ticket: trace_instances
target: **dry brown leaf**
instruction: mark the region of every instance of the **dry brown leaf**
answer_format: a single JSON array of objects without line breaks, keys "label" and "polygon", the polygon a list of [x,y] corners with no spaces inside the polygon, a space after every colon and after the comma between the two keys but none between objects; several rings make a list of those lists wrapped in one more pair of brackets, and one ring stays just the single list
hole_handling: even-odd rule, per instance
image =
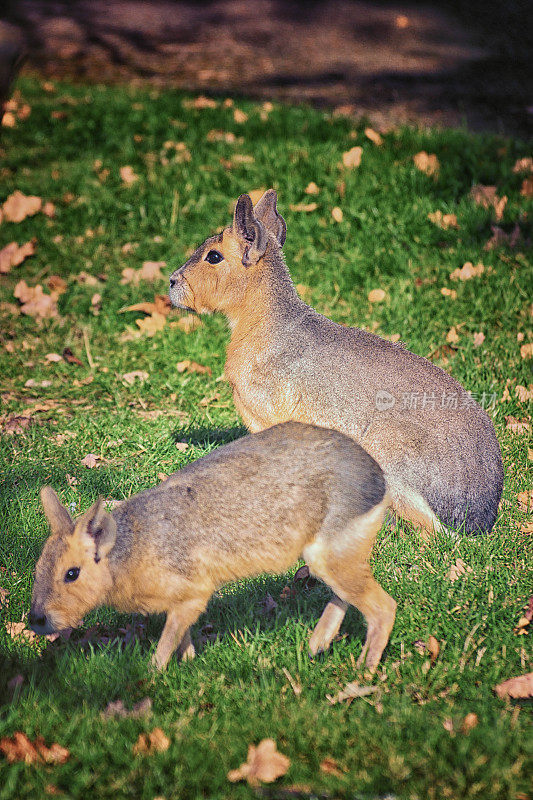
[{"label": "dry brown leaf", "polygon": [[140,179],[131,166],[127,165],[122,167],[121,167],[119,171],[121,179],[126,186],[130,186]]},{"label": "dry brown leaf", "polygon": [[136,743],[133,747],[133,753],[136,755],[150,755],[156,752],[165,752],[170,747],[170,741],[161,728],[157,727],[147,734],[140,734]]},{"label": "dry brown leaf", "polygon": [[133,385],[137,379],[142,383],[150,376],[146,371],[135,370],[127,373],[124,373],[122,377],[123,382],[129,385]]},{"label": "dry brown leaf", "polygon": [[20,280],[15,287],[14,296],[21,301],[21,313],[41,319],[55,317],[58,315],[57,302],[57,293],[44,294],[42,286],[38,284],[34,287],[29,287],[24,280]]},{"label": "dry brown leaf", "polygon": [[500,699],[508,698],[519,699],[527,699],[533,697],[533,672],[515,677],[507,680],[495,686],[494,690]]},{"label": "dry brown leaf", "polygon": [[383,143],[383,139],[379,132],[376,131],[370,127],[366,127],[364,132],[366,137],[371,141],[377,146],[381,146]]},{"label": "dry brown leaf", "polygon": [[272,783],[278,778],[286,774],[290,766],[290,759],[277,751],[276,742],[272,739],[264,739],[256,746],[249,744],[247,762],[242,764],[238,769],[230,770],[227,775],[229,782],[235,782],[246,779],[250,786],[258,786],[261,782]]},{"label": "dry brown leaf", "polygon": [[473,186],[470,192],[470,197],[476,204],[486,209],[493,207],[495,213],[495,217],[498,222],[502,219],[504,210],[506,206],[508,198],[504,196],[500,198],[496,193],[496,186],[479,184]]},{"label": "dry brown leaf", "polygon": [[438,657],[440,650],[440,645],[437,639],[432,635],[428,636],[427,649],[432,665]]},{"label": "dry brown leaf", "polygon": [[517,222],[510,233],[506,233],[503,229],[495,225],[491,225],[492,235],[484,246],[484,250],[489,251],[497,247],[504,245],[506,245],[513,249],[515,248],[520,240],[522,235],[520,227]]},{"label": "dry brown leaf", "polygon": [[404,29],[408,27],[410,23],[409,24],[409,19],[406,15],[400,14],[401,15],[397,15],[395,19],[395,23],[396,27],[400,29]]},{"label": "dry brown leaf", "polygon": [[244,112],[241,110],[237,108],[235,108],[233,114],[234,121],[238,124],[240,124],[245,123],[248,119],[248,115]]},{"label": "dry brown leaf", "polygon": [[533,172],[533,157],[524,157],[516,161],[512,169],[513,173],[529,172]]},{"label": "dry brown leaf", "polygon": [[183,103],[184,108],[201,110],[206,109],[212,109],[217,107],[217,102],[211,98],[206,97],[202,95],[197,97],[193,100],[184,100]]},{"label": "dry brown leaf", "polygon": [[320,190],[316,183],[314,182],[310,182],[305,189],[305,193],[311,195],[315,195],[319,194]]},{"label": "dry brown leaf", "polygon": [[533,401],[533,384],[530,384],[528,388],[519,384],[515,388],[515,393],[520,403],[525,403]]},{"label": "dry brown leaf", "polygon": [[456,280],[465,281],[479,276],[484,273],[485,267],[481,262],[474,266],[471,262],[465,262],[463,266],[454,270],[450,275],[450,279],[456,281]]},{"label": "dry brown leaf", "polygon": [[437,156],[434,154],[429,154],[425,151],[421,151],[413,156],[413,160],[416,168],[429,176],[437,176],[440,168],[440,165]]},{"label": "dry brown leaf", "polygon": [[47,280],[46,284],[50,291],[54,292],[58,295],[64,294],[67,289],[67,284],[65,280],[59,276],[55,275],[51,275]]},{"label": "dry brown leaf", "polygon": [[457,330],[455,326],[452,326],[450,330],[448,332],[446,336],[446,342],[449,344],[456,344],[459,340],[459,336]]},{"label": "dry brown leaf", "polygon": [[527,343],[522,345],[520,349],[520,354],[522,359],[528,359],[533,357],[533,342]]},{"label": "dry brown leaf", "polygon": [[0,273],[5,274],[9,273],[12,267],[18,266],[28,257],[35,253],[35,247],[36,239],[33,239],[20,246],[14,241],[4,247],[0,252]]},{"label": "dry brown leaf", "polygon": [[170,327],[177,328],[183,332],[187,334],[195,330],[203,324],[201,320],[197,315],[193,314],[187,314],[179,319],[174,321],[170,323]]},{"label": "dry brown leaf", "polygon": [[505,416],[506,425],[506,429],[511,431],[513,433],[520,435],[531,432],[531,426],[525,418],[521,420],[511,415],[507,415],[509,416]]},{"label": "dry brown leaf", "polygon": [[444,214],[439,210],[428,213],[428,219],[433,223],[442,229],[447,230],[451,228],[458,229],[459,227],[456,214]]},{"label": "dry brown leaf", "polygon": [[152,701],[150,697],[146,697],[137,703],[129,711],[125,706],[122,700],[120,700],[108,703],[101,715],[103,719],[122,718],[131,718],[135,719],[149,715],[152,710]]},{"label": "dry brown leaf", "polygon": [[141,332],[141,334],[144,334],[149,337],[153,337],[158,332],[164,328],[166,323],[166,316],[156,311],[151,315],[142,319],[136,319],[135,321]]},{"label": "dry brown leaf", "polygon": [[347,684],[336,696],[326,695],[329,702],[332,705],[342,702],[345,700],[350,700],[367,696],[376,692],[380,688],[377,686],[360,686],[356,680]]},{"label": "dry brown leaf", "polygon": [[341,208],[337,206],[332,209],[331,214],[331,215],[335,222],[339,223],[343,221],[343,212]]},{"label": "dry brown leaf", "polygon": [[43,737],[37,737],[33,743],[23,732],[17,731],[11,738],[6,737],[0,740],[0,749],[4,754],[8,762],[11,763],[22,761],[27,764],[40,763],[44,762],[49,763],[65,763],[70,755],[69,751],[65,748],[56,743],[52,744],[49,748],[45,745]]},{"label": "dry brown leaf", "polygon": [[329,775],[333,775],[337,777],[342,777],[342,772],[338,767],[338,763],[334,758],[330,757],[326,757],[320,764],[320,768],[321,772]]},{"label": "dry brown leaf", "polygon": [[452,583],[458,580],[462,576],[472,572],[472,568],[464,562],[461,558],[457,558],[454,564],[451,566],[447,576]]},{"label": "dry brown leaf", "polygon": [[5,111],[1,119],[1,123],[2,127],[10,128],[14,128],[16,125],[16,119],[15,115],[10,111]]},{"label": "dry brown leaf", "polygon": [[49,353],[45,355],[45,360],[51,363],[57,363],[63,361],[62,356],[56,353]]},{"label": "dry brown leaf", "polygon": [[307,213],[315,211],[318,207],[318,203],[312,202],[314,203],[308,203],[290,204],[290,210],[294,212],[302,212]]},{"label": "dry brown leaf", "polygon": [[212,371],[210,367],[205,366],[193,361],[187,359],[177,363],[176,368],[178,373],[189,372],[187,373],[205,374],[212,375]]},{"label": "dry brown leaf", "polygon": [[473,712],[469,712],[465,717],[461,725],[461,731],[463,734],[467,734],[478,725],[478,715]]},{"label": "dry brown leaf", "polygon": [[476,348],[482,345],[485,339],[485,336],[483,332],[475,332],[473,336],[473,343]]},{"label": "dry brown leaf", "polygon": [[81,460],[81,464],[86,467],[90,469],[100,466],[101,458],[100,456],[90,453]]},{"label": "dry brown leaf", "polygon": [[343,153],[342,158],[342,163],[345,168],[355,168],[360,166],[362,157],[363,149],[361,146],[355,146]]},{"label": "dry brown leaf", "polygon": [[6,590],[4,587],[0,586],[0,608],[1,608],[5,605],[7,605],[7,598],[9,594],[9,590]]},{"label": "dry brown leaf", "polygon": [[175,446],[179,453],[180,452],[186,452],[189,448],[189,444],[186,442],[184,442],[179,441],[175,443]]},{"label": "dry brown leaf", "polygon": [[55,215],[55,206],[52,202],[48,201],[43,204],[42,209],[42,213],[46,216],[52,219]]},{"label": "dry brown leaf", "polygon": [[522,183],[520,192],[521,196],[528,198],[533,197],[533,178],[529,177],[524,179]]},{"label": "dry brown leaf", "polygon": [[447,287],[442,287],[441,290],[441,295],[449,297],[453,300],[457,298],[457,294],[456,290],[452,289],[450,289]]},{"label": "dry brown leaf", "polygon": [[206,137],[207,141],[211,142],[215,142],[222,141],[228,144],[232,144],[236,142],[237,138],[233,132],[215,129],[209,131]]},{"label": "dry brown leaf", "polygon": [[29,216],[33,216],[41,210],[42,206],[42,198],[35,196],[27,196],[17,190],[7,198],[2,207],[4,221],[17,223],[22,221]]},{"label": "dry brown leaf", "polygon": [[386,293],[383,289],[379,288],[378,289],[374,289],[369,292],[367,296],[369,302],[374,303],[381,302],[386,298]]},{"label": "dry brown leaf", "polygon": [[25,621],[19,622],[6,622],[5,625],[6,631],[10,637],[14,639],[21,638],[28,642],[34,642],[37,638],[37,634],[27,628]]}]

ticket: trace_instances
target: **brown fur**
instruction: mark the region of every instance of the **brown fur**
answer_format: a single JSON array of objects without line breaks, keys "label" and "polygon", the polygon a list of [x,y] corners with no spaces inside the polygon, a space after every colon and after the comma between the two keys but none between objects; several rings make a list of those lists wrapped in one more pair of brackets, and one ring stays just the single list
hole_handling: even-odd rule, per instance
[{"label": "brown fur", "polygon": [[[367,561],[388,504],[383,473],[375,461],[356,443],[341,433],[289,422],[235,441],[186,466],[159,486],[129,498],[107,515],[100,500],[74,523],[49,486],[41,491],[46,513],[54,529],[37,564],[30,619],[33,629],[43,634],[77,624],[83,616],[98,605],[109,604],[122,611],[149,613],[166,612],[167,620],[154,657],[155,666],[162,669],[178,646],[182,657],[193,657],[194,651],[188,630],[205,608],[213,591],[225,583],[263,573],[285,571],[304,553],[312,572],[331,586],[337,596],[327,608],[311,640],[312,654],[327,648],[340,625],[349,603],[361,609],[368,620],[368,635],[364,653],[371,669],[378,663],[392,627],[395,603],[372,579]],[[70,569],[79,568],[79,576],[72,581],[65,580]]]},{"label": "brown fur", "polygon": [[[501,453],[490,418],[456,380],[430,362],[408,351],[403,345],[389,342],[363,330],[337,325],[310,308],[297,296],[281,252],[287,228],[276,207],[276,193],[269,189],[253,209],[249,195],[239,197],[231,226],[199,247],[186,263],[171,275],[170,298],[173,304],[199,312],[224,312],[232,329],[224,374],[232,387],[235,406],[252,433],[289,419],[338,430],[354,438],[378,461],[385,474],[395,512],[430,529],[444,525],[471,533],[490,530],[495,520],[503,482]],[[213,265],[206,261],[207,254],[214,248],[224,259]],[[377,399],[381,391],[394,399],[391,407],[382,407]],[[413,408],[406,399],[418,392],[420,402]]]}]

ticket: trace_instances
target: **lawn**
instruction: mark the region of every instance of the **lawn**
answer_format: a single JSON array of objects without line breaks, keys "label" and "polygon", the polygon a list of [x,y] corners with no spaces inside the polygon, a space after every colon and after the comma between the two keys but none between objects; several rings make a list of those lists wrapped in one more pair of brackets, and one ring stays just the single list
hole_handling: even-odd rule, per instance
[{"label": "lawn", "polygon": [[[244,798],[258,795],[247,783],[230,784],[226,774],[246,760],[248,746],[270,736],[291,760],[289,771],[260,797],[527,799],[531,772],[530,704],[497,698],[494,685],[531,670],[530,635],[514,633],[531,593],[531,526],[527,522],[527,470],[531,471],[527,398],[531,377],[531,198],[514,163],[530,154],[520,141],[453,131],[390,130],[377,145],[364,134],[365,125],[306,108],[265,107],[244,101],[205,103],[170,92],[48,84],[20,80],[12,128],[3,127],[0,203],[17,190],[54,205],[20,221],[0,223],[0,247],[35,240],[35,253],[0,277],[1,371],[0,646],[0,740],[20,732],[69,749],[64,764],[9,762],[0,754],[0,798]],[[309,303],[335,320],[403,340],[412,351],[435,359],[490,409],[502,447],[506,476],[500,513],[492,534],[478,538],[439,536],[427,542],[408,524],[384,527],[372,558],[377,579],[398,602],[397,620],[371,695],[330,703],[349,681],[369,682],[354,669],[365,631],[360,615],[350,610],[339,637],[325,658],[309,661],[306,641],[329,593],[284,574],[232,585],[217,593],[193,630],[198,658],[153,677],[148,665],[163,619],[141,620],[103,609],[87,617],[84,628],[66,641],[27,640],[10,627],[29,611],[34,566],[48,530],[38,497],[41,486],[50,483],[75,513],[83,511],[100,495],[120,501],[244,432],[223,377],[227,325],[219,316],[197,319],[164,307],[127,308],[166,294],[168,276],[209,233],[230,223],[232,203],[241,192],[274,186],[289,229],[284,251],[298,290]],[[128,709],[147,696],[153,701],[151,716],[102,718],[108,702],[122,700]],[[170,747],[144,755],[132,752],[140,734],[162,728]],[[439,169],[430,175],[416,167],[413,157],[422,151],[437,157]],[[470,189],[479,184],[496,186],[496,200],[476,204]],[[360,166],[343,167],[343,153],[362,146]],[[439,643],[431,658],[425,645],[431,635]],[[21,281],[52,298],[32,297]],[[453,275],[468,262],[479,268]],[[305,193],[310,181],[319,193]],[[39,317],[45,305],[53,316]]]}]

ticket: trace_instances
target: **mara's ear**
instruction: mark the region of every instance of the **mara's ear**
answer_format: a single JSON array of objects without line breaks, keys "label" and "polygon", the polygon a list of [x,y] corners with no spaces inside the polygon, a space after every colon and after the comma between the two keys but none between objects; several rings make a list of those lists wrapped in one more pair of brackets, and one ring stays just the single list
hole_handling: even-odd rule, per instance
[{"label": "mara's ear", "polygon": [[56,493],[51,486],[46,486],[41,489],[40,494],[42,505],[50,527],[51,533],[58,535],[70,535],[74,529],[74,523],[67,509],[62,506]]},{"label": "mara's ear", "polygon": [[95,563],[97,563],[110,552],[115,543],[116,537],[116,523],[112,516],[106,512],[103,498],[99,498],[90,508],[81,519],[79,532],[85,546],[93,550]]},{"label": "mara's ear", "polygon": [[238,200],[235,209],[233,223],[233,233],[241,245],[242,249],[242,262],[245,267],[251,266],[259,261],[263,256],[266,250],[268,239],[266,231],[262,223],[254,217],[253,205],[249,194],[242,194]]},{"label": "mara's ear", "polygon": [[264,225],[268,232],[274,235],[280,247],[283,247],[286,239],[286,224],[284,219],[278,211],[276,206],[277,202],[277,195],[274,189],[269,189],[261,197],[253,209],[255,217]]}]

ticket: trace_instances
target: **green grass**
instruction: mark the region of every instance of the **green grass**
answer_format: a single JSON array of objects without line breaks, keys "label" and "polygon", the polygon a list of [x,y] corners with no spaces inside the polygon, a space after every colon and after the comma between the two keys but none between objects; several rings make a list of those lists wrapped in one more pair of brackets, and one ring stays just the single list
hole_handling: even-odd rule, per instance
[{"label": "green grass", "polygon": [[[244,125],[234,123],[232,108],[187,109],[180,94],[62,85],[48,93],[35,81],[24,80],[18,88],[32,108],[30,118],[3,132],[1,201],[16,189],[56,203],[56,215],[0,224],[0,246],[37,237],[37,253],[0,280],[2,421],[41,403],[24,433],[1,436],[0,583],[10,594],[0,613],[0,738],[21,731],[67,747],[72,754],[64,766],[9,764],[0,756],[0,798],[40,798],[55,790],[67,798],[247,798],[254,790],[227,782],[226,772],[245,760],[248,744],[272,736],[292,767],[267,797],[285,797],[282,790],[302,786],[302,797],[397,798],[526,798],[531,764],[529,708],[497,699],[492,686],[531,669],[529,638],[512,633],[531,590],[531,547],[516,495],[527,488],[528,438],[506,430],[505,415],[524,419],[528,412],[513,388],[531,382],[530,364],[519,352],[531,333],[528,249],[524,240],[514,249],[482,250],[490,234],[491,212],[474,205],[467,195],[474,183],[494,184],[509,198],[501,226],[509,232],[517,221],[530,238],[532,202],[520,195],[521,177],[511,171],[516,158],[529,154],[520,142],[449,131],[393,130],[379,149],[365,139],[362,126],[309,109],[275,107],[266,123],[255,104],[238,103],[250,116]],[[230,203],[244,190],[275,186],[289,230],[285,253],[295,281],[309,287],[307,301],[339,322],[367,327],[383,335],[399,334],[411,350],[425,356],[441,347],[452,324],[459,328],[459,340],[445,367],[477,396],[497,395],[492,412],[504,455],[506,478],[501,512],[492,534],[477,539],[439,537],[427,544],[406,524],[382,531],[373,559],[376,577],[398,602],[398,616],[372,696],[333,706],[325,698],[358,677],[354,667],[365,629],[357,612],[348,613],[342,637],[322,660],[309,661],[305,643],[327,597],[325,588],[301,589],[285,603],[278,598],[288,576],[263,578],[227,587],[216,596],[192,632],[196,640],[207,621],[221,637],[199,649],[194,663],[172,663],[166,674],[151,679],[147,665],[163,621],[151,618],[146,639],[131,645],[29,644],[9,638],[4,625],[28,612],[34,565],[48,531],[37,496],[41,485],[51,482],[64,502],[81,512],[100,494],[118,500],[158,482],[158,472],[169,473],[243,432],[222,376],[227,332],[221,317],[204,318],[201,328],[187,335],[169,324],[152,338],[124,338],[141,314],[120,310],[166,291],[166,282],[121,285],[121,271],[147,260],[166,260],[165,275],[185,260],[187,251],[230,220]],[[13,312],[15,282],[45,283],[52,274],[68,282],[59,300],[60,318],[41,322]],[[100,714],[109,701],[122,698],[128,707],[146,695],[153,699],[153,719],[102,721]],[[166,753],[134,758],[131,750],[139,734],[159,725],[172,741]],[[436,180],[415,169],[411,156],[423,149],[437,154],[442,167]],[[162,164],[160,156],[166,140],[184,141],[192,154],[189,162]],[[465,283],[450,281],[449,274],[466,261],[485,263],[484,274]],[[426,216],[437,209],[458,214],[459,230],[440,231]],[[345,172],[338,167],[343,152],[357,143],[365,148],[360,168]],[[413,645],[433,634],[442,650],[434,666]],[[86,619],[117,628],[132,621],[104,608]],[[187,357],[209,366],[213,375],[178,374],[176,364]],[[45,362],[45,355],[69,347],[84,365]],[[211,129],[233,131],[242,143],[208,142]],[[447,572],[458,557],[472,570],[452,584]],[[140,179],[128,189],[119,178],[120,166],[131,165]],[[149,373],[145,382],[125,385],[121,375],[135,369]],[[279,605],[267,618],[258,603],[268,590]],[[324,773],[319,766],[325,757],[335,758],[342,777]],[[101,467],[89,470],[79,463],[89,451],[102,457]],[[373,287],[386,289],[386,301],[372,306],[366,296]],[[315,213],[290,212],[289,204],[317,201]],[[81,271],[106,278],[93,287],[75,280]],[[462,719],[472,711],[480,721],[470,733],[461,732]],[[254,161],[225,168],[233,153],[253,156]],[[6,684],[19,673],[25,680],[13,697]],[[292,692],[284,668],[303,687],[299,697]],[[110,174],[102,183],[92,165],[97,159]],[[342,223],[333,222],[330,210],[338,204],[345,214]],[[303,193],[310,180],[321,188],[316,198]],[[100,314],[91,313],[92,294],[101,294]],[[457,290],[456,300],[440,294],[444,286]],[[473,333],[485,333],[483,345],[474,348]],[[48,387],[24,386],[27,380],[52,382]],[[174,446],[181,438],[191,444],[185,453]],[[511,399],[500,403],[508,379]]]}]

